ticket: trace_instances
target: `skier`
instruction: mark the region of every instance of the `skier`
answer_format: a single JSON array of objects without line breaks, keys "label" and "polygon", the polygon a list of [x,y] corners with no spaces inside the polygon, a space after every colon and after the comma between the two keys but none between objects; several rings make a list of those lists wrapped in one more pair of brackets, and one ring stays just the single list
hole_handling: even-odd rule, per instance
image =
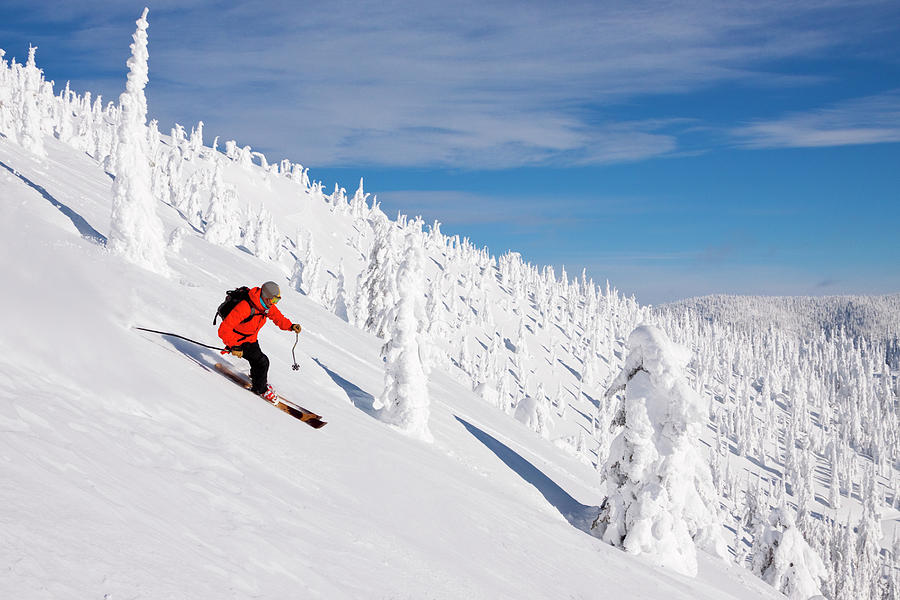
[{"label": "skier", "polygon": [[281,298],[279,286],[270,280],[261,286],[249,289],[249,298],[237,303],[224,318],[218,329],[218,334],[231,354],[238,358],[244,358],[250,363],[252,384],[251,391],[274,403],[277,399],[277,395],[267,381],[267,374],[269,366],[269,358],[261,351],[257,338],[258,332],[269,318],[282,330],[300,332],[302,327],[289,321],[275,306]]}]

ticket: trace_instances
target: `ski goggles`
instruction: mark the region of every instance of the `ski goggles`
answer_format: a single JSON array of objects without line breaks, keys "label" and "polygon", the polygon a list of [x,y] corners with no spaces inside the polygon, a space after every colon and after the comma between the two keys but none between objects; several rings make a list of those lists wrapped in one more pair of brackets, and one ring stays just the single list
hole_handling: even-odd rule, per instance
[{"label": "ski goggles", "polygon": [[276,295],[271,297],[268,299],[268,303],[275,304],[280,301],[281,297],[280,295]]}]

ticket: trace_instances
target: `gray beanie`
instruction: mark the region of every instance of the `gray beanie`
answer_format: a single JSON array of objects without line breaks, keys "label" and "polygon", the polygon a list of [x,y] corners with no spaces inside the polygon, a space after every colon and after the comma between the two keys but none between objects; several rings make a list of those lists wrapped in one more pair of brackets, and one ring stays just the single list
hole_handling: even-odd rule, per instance
[{"label": "gray beanie", "polygon": [[275,296],[280,296],[280,288],[276,283],[272,281],[268,281],[261,286],[261,297],[265,299],[271,298]]}]

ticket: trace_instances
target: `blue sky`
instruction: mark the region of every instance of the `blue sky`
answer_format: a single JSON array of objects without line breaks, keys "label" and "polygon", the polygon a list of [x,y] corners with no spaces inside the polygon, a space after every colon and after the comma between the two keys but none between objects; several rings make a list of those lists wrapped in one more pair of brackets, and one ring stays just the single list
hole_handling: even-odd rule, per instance
[{"label": "blue sky", "polygon": [[[510,248],[537,264],[565,265],[571,275],[582,271],[650,304],[716,292],[775,295],[900,292],[900,2],[885,2],[451,2],[198,2],[168,0],[149,4],[150,63],[149,110],[164,132],[176,121],[189,127],[202,118],[209,143],[214,135],[304,164],[330,190],[336,180],[352,194],[361,176],[389,214],[400,211],[442,221],[444,232],[461,234],[499,254]],[[0,0],[0,47],[22,60],[30,42],[38,46],[38,64],[48,78],[115,99],[123,88],[130,36],[144,3]]]}]

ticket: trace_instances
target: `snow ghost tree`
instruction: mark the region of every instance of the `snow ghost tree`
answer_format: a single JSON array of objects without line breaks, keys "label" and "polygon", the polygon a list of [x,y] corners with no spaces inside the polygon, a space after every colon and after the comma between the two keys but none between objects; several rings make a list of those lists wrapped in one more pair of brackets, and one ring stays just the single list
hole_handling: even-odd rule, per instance
[{"label": "snow ghost tree", "polygon": [[537,394],[534,396],[526,394],[517,404],[515,408],[514,417],[545,439],[549,439],[552,425],[549,406],[543,394]]},{"label": "snow ghost tree", "polygon": [[385,361],[385,388],[380,400],[383,406],[380,412],[381,419],[424,441],[431,442],[433,439],[428,427],[429,405],[427,378],[419,353],[419,321],[424,318],[424,250],[421,239],[412,231],[407,234],[405,258],[400,265],[393,280],[395,286],[397,302],[390,310],[390,324],[389,337],[382,350]]},{"label": "snow ghost tree", "polygon": [[393,281],[397,270],[395,231],[394,225],[385,217],[375,218],[373,225],[374,239],[366,269],[359,274],[357,288],[357,307],[355,313],[358,325],[382,338],[386,336],[387,321],[386,316],[395,302]]},{"label": "snow ghost tree", "polygon": [[222,163],[217,159],[212,184],[210,202],[206,217],[206,228],[204,234],[205,239],[212,243],[225,246],[236,244],[240,241],[241,234],[237,206],[237,200],[235,191],[224,183],[222,176]]},{"label": "snow ghost tree", "polygon": [[19,142],[21,146],[38,156],[46,156],[43,141],[41,116],[42,116],[40,89],[43,82],[43,77],[35,62],[36,46],[29,46],[29,54],[25,67],[22,71],[22,84],[20,88],[21,97],[19,103],[20,110],[19,129]]},{"label": "snow ghost tree", "polygon": [[[292,289],[302,293],[303,289],[305,266],[309,256],[312,251],[313,243],[310,231],[304,232],[298,231],[294,245],[296,252],[296,257],[289,282]],[[301,247],[305,248],[305,252],[301,254]]]},{"label": "snow ghost tree", "polygon": [[254,216],[255,222],[253,229],[253,238],[250,246],[256,256],[263,259],[270,260],[277,260],[281,245],[281,237],[278,231],[273,218],[270,212],[261,206],[258,214]]},{"label": "snow ghost tree", "polygon": [[333,311],[337,316],[345,321],[352,322],[350,315],[350,305],[346,288],[346,278],[343,260],[342,258],[338,266],[337,280],[337,287],[334,304]]},{"label": "snow ghost tree", "polygon": [[827,572],[823,561],[804,539],[786,507],[782,506],[772,510],[765,522],[760,524],[754,538],[752,553],[752,569],[760,577],[792,600],[805,600],[821,594],[820,585],[827,579]]},{"label": "snow ghost tree", "polygon": [[624,389],[624,404],[616,420],[625,426],[612,442],[605,468],[608,494],[593,527],[605,541],[630,553],[650,555],[659,564],[690,576],[697,575],[696,547],[700,547],[725,559],[727,551],[718,514],[718,501],[707,461],[697,446],[708,408],[705,401],[689,387],[683,372],[689,357],[685,349],[672,343],[662,330],[644,324],[633,331],[628,340],[629,352],[623,369],[607,392],[608,397]]},{"label": "snow ghost tree", "polygon": [[116,176],[112,187],[113,197],[109,246],[111,250],[152,271],[162,274],[168,273],[165,257],[166,242],[161,221],[155,210],[155,200],[152,193],[150,161],[148,157],[146,123],[147,107],[144,89],[148,80],[147,19],[148,9],[145,8],[133,36],[132,55],[127,62],[129,70],[125,92],[120,96],[120,110],[116,151]]}]

